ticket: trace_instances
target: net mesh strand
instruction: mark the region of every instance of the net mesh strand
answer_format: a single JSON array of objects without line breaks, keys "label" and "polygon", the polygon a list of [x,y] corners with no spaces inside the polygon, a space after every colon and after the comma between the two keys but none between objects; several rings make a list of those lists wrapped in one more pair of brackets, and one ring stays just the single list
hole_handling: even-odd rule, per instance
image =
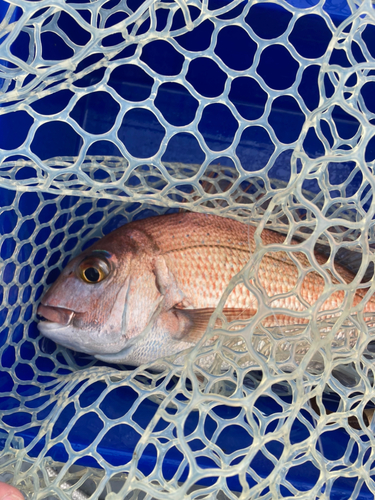
[{"label": "net mesh strand", "polygon": [[[258,30],[256,2],[144,1],[63,3],[11,1],[0,26],[2,86],[0,124],[5,133],[1,142],[1,347],[1,473],[32,498],[82,498],[133,499],[170,498],[265,499],[276,498],[374,498],[373,363],[373,322],[361,312],[372,293],[374,184],[373,105],[375,50],[371,41],[375,20],[372,2],[334,4],[336,14],[342,7],[342,23],[332,16],[330,3],[298,5],[278,1],[279,20],[269,33]],[[257,225],[257,247],[245,269],[233,279],[214,316],[219,316],[228,296],[241,284],[253,290],[272,316],[273,303],[256,279],[261,259],[275,251],[286,251],[301,280],[313,269],[326,279],[325,298],[339,288],[345,291],[345,299],[328,319],[318,316],[323,297],[306,314],[287,311],[288,316],[309,320],[294,327],[265,328],[261,314],[216,328],[214,317],[203,340],[191,351],[133,370],[108,366],[39,338],[34,318],[39,298],[70,258],[104,234],[128,221],[180,209],[226,216]],[[334,282],[336,260],[346,251],[347,265],[357,261],[357,274],[350,285]],[[122,70],[147,82],[135,96],[133,87],[118,87],[115,75]],[[163,90],[182,93],[193,113],[163,102]],[[284,244],[262,245],[261,232],[269,226],[285,234]],[[257,91],[259,106],[251,111],[233,97],[242,87],[245,96]],[[176,138],[185,139],[186,150],[196,150],[199,161],[172,154]],[[308,51],[296,42],[295,33],[302,28],[313,41]],[[320,244],[329,257],[322,269],[312,255]],[[358,307],[351,306],[356,288],[370,289]],[[283,122],[277,106],[287,102],[292,111]],[[315,102],[306,102],[306,84],[316,87]],[[99,121],[90,111],[92,103],[104,103]],[[303,268],[295,252],[304,252],[311,266]],[[15,123],[20,133],[7,135],[7,126]],[[222,132],[223,123],[232,127],[230,140]],[[270,52],[280,65],[269,71]],[[299,284],[288,295],[299,295]],[[134,129],[144,149],[137,147]],[[201,37],[202,25],[210,36]],[[101,141],[101,154],[94,146]]]}]

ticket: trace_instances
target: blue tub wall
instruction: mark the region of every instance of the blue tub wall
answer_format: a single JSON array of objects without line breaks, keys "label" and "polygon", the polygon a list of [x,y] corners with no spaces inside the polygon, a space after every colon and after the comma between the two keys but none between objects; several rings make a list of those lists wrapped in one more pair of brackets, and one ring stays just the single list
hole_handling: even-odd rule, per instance
[{"label": "blue tub wall", "polygon": [[[304,106],[303,110],[288,90],[297,72],[296,62],[280,44],[275,49],[271,35],[289,24],[291,15],[287,8],[268,2],[254,5],[249,23],[256,33],[270,40],[269,50],[265,50],[257,73],[249,71],[256,44],[236,30],[235,20],[248,3],[238,3],[234,13],[226,15],[228,26],[221,31],[216,53],[229,69],[241,71],[225,93],[233,108],[226,106],[222,96],[227,76],[223,69],[208,59],[212,23],[208,20],[175,41],[184,49],[200,53],[186,76],[188,85],[182,85],[178,77],[183,62],[179,53],[163,40],[153,40],[140,50],[137,64],[134,58],[136,47],[129,45],[122,55],[123,59],[102,88],[99,84],[107,75],[100,53],[91,54],[75,68],[75,74],[83,74],[72,86],[85,92],[69,111],[69,116],[83,131],[100,137],[89,142],[60,116],[71,104],[74,94],[66,88],[37,100],[31,97],[21,111],[0,114],[0,153],[2,162],[28,158],[22,148],[34,121],[31,110],[49,119],[35,133],[30,150],[42,161],[58,156],[78,156],[84,147],[86,155],[129,156],[134,163],[182,162],[188,164],[219,163],[231,169],[235,166],[251,173],[263,169],[275,150],[269,134],[261,126],[268,97],[259,83],[262,79],[277,92],[267,119],[280,142],[277,157],[268,175],[272,179],[287,183],[291,173],[291,157],[307,116],[319,106],[318,80],[321,61],[330,41],[331,33],[323,19],[303,12],[316,4],[300,0],[288,3],[302,10],[302,20],[295,26],[291,43],[307,61],[298,88]],[[79,464],[98,467],[128,468],[140,434],[128,423],[120,423],[98,444],[96,459],[85,451],[104,424],[90,408],[106,393],[102,407],[107,419],[129,419],[130,409],[141,394],[119,384],[110,388],[106,370],[116,368],[59,347],[38,335],[35,319],[36,308],[43,293],[70,259],[98,237],[131,220],[178,210],[171,206],[155,209],[148,203],[123,202],[39,192],[23,192],[0,188],[0,223],[2,271],[0,322],[1,369],[0,376],[0,407],[3,425],[0,436],[0,446],[17,437],[23,438],[28,457],[49,456],[60,463],[68,460],[69,454],[58,438],[73,417],[78,419],[68,437]],[[303,468],[293,467],[287,480],[299,491],[308,491],[316,482],[320,471],[310,462]],[[350,438],[345,429],[336,429],[322,436],[322,448],[328,459],[337,459]],[[69,57],[69,48],[50,32],[43,40],[44,58],[58,61]],[[229,454],[252,445],[253,437],[239,433],[223,434],[218,446]],[[122,99],[136,105],[125,114],[117,133],[117,145],[104,136],[114,125],[120,105],[105,89],[109,87]],[[280,397],[280,405],[267,396],[257,401],[257,410],[268,416],[284,410],[292,402],[288,396]],[[350,13],[347,2],[326,2],[324,10],[337,27]],[[143,403],[135,421],[144,430],[155,414],[157,404],[142,393]],[[233,425],[245,418],[245,412],[228,404],[217,407],[212,411]],[[290,438],[294,443],[303,441],[314,421],[306,414],[293,427]],[[183,460],[176,446],[165,460],[165,480],[174,477]],[[78,30],[70,17],[61,15],[61,24],[79,46],[86,43],[87,33]],[[338,107],[334,120],[350,138],[355,131],[356,122]],[[200,111],[200,103],[189,84],[212,101],[204,110],[196,131],[199,141],[188,127]],[[140,459],[138,466],[145,476],[152,474],[156,459],[155,449],[150,446]],[[354,479],[336,483],[330,499],[348,498],[356,485]],[[252,467],[261,478],[267,477],[273,469],[266,455],[260,452]],[[307,135],[304,146],[306,152],[312,159],[325,153],[314,135]],[[164,146],[165,128],[145,106],[145,102],[159,111],[175,134]],[[342,177],[347,178],[353,166],[344,162],[332,171],[330,184],[340,184]],[[12,46],[12,54],[25,62],[25,32]],[[280,441],[270,440],[269,452],[278,459],[283,451]],[[195,410],[186,421],[186,434],[193,433],[198,414]],[[231,491],[241,491],[242,485],[235,474],[226,480]],[[74,381],[74,370],[87,370],[87,378],[77,387]],[[90,385],[90,370],[103,370],[103,380]],[[56,405],[64,408],[56,422],[48,428],[49,419]],[[152,76],[153,70],[171,77],[159,87]],[[216,422],[207,417],[205,425],[206,436],[213,436]],[[219,467],[213,460],[203,457],[198,464],[203,469]],[[328,409],[336,410],[339,398],[331,395],[324,400]],[[375,49],[375,30],[369,29],[365,38],[368,46]],[[249,125],[232,148],[239,123]],[[331,63],[345,65],[343,55],[337,51]],[[375,160],[375,142],[367,151],[367,161]],[[213,11],[226,3],[216,0],[209,3]],[[350,186],[355,192],[362,180],[356,176]],[[317,193],[320,186],[311,182],[305,188]],[[369,107],[375,104],[373,93],[365,97]],[[201,480],[202,485],[215,484],[216,477]],[[246,480],[251,487],[257,484],[256,478],[247,475]],[[188,468],[181,470],[179,481],[186,481]],[[372,498],[371,493],[362,489],[360,498]],[[161,378],[157,383],[168,385],[177,382]],[[158,430],[166,430],[170,423],[161,421]],[[18,180],[27,178],[28,170],[24,168]],[[177,29],[182,21],[177,15],[173,27]],[[351,462],[357,459],[359,450],[354,448]],[[160,8],[158,23],[163,26],[163,12]],[[7,4],[0,5],[0,18]],[[99,66],[87,71],[92,63]],[[129,372],[129,380],[137,376]],[[194,7],[189,8],[194,19]]]}]

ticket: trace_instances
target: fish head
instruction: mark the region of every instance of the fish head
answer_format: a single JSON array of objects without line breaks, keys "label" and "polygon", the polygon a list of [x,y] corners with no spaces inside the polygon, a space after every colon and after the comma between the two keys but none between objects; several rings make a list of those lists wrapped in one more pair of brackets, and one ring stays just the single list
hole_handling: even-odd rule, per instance
[{"label": "fish head", "polygon": [[[143,318],[148,318],[148,308],[151,312],[158,294],[149,264],[148,252],[143,252],[135,243],[131,235],[123,236],[114,232],[97,242],[91,247],[70,261],[57,280],[43,296],[37,312],[44,320],[39,322],[38,329],[45,336],[59,344],[77,351],[93,355],[119,352],[125,347],[130,338],[136,335],[136,328],[131,328],[129,311],[134,309],[134,303],[139,305],[143,310]],[[137,294],[142,293],[145,286],[148,290],[147,297],[138,298]],[[144,325],[144,319],[138,324],[141,329]],[[133,323],[137,324],[137,318],[132,317]],[[140,279],[144,286],[139,286]]]}]

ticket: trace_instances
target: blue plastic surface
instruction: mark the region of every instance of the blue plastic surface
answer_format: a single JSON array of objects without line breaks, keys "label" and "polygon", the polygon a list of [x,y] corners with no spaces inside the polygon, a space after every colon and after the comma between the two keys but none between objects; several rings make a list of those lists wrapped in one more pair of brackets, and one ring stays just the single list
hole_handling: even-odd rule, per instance
[{"label": "blue plastic surface", "polygon": [[[152,152],[153,142],[158,143],[161,132],[149,112],[139,108],[129,115],[119,134],[134,155],[148,157]],[[81,98],[71,115],[78,123],[89,122],[91,133],[100,133],[111,128],[117,109],[116,104],[107,93]],[[42,159],[60,155],[77,155],[81,141],[61,122],[52,122],[36,138],[34,150]],[[214,103],[205,110],[200,130],[212,149],[221,152],[231,143],[237,122],[227,115],[227,107]],[[167,115],[170,122],[178,126],[190,122],[198,103],[183,87],[176,84],[165,84],[156,101],[157,108]],[[295,101],[285,96],[275,100],[270,120],[277,136],[286,143],[291,143],[299,136],[305,117],[295,106]],[[140,68],[125,64],[113,72],[109,83],[120,94],[133,101],[144,100],[151,91],[150,77]],[[6,370],[13,365],[15,358],[14,348],[10,346],[1,360],[0,392],[13,389],[20,394],[31,394],[37,389],[30,383],[33,373],[27,362],[33,355],[33,344],[24,342],[21,355],[25,363],[19,363],[16,374],[24,383],[16,386]],[[121,426],[115,435],[107,437],[98,450],[104,459],[114,466],[129,463],[140,435],[127,426]],[[259,117],[259,105],[264,99],[263,92],[251,78],[244,78],[232,87],[229,97],[245,118]],[[294,44],[313,58],[325,52],[329,40],[322,21],[311,17],[308,31],[303,23],[294,31]],[[275,77],[275,67],[279,67],[277,86],[287,88],[289,80],[295,76],[295,62],[289,58],[280,46],[279,50],[267,51],[260,71],[265,80],[272,81]],[[197,62],[188,73],[188,78],[198,86],[204,95],[216,96],[222,92],[223,78],[222,71],[213,63],[208,72],[206,59]],[[172,142],[162,160],[171,162],[202,163],[203,153],[192,135],[180,132]],[[250,171],[258,169],[258,152],[267,150],[272,146],[263,129],[254,126],[251,134],[242,141],[238,153],[244,167]],[[31,124],[22,111],[8,117],[0,116],[0,147],[9,148],[26,136]],[[244,57],[251,57],[252,45],[246,40],[236,46],[236,30],[230,30],[219,40],[218,49],[221,59],[236,58],[235,64],[241,67]],[[154,69],[167,68],[170,74],[177,74],[182,61],[173,51],[166,57],[160,42],[143,52],[142,59]],[[257,11],[256,29],[264,33],[278,25],[288,22],[288,12],[281,7],[259,4]],[[300,91],[309,109],[313,110],[318,105],[317,68],[310,67],[302,79]],[[90,443],[90,426],[100,426],[100,421],[88,418],[79,422],[70,438],[73,449],[79,452]],[[311,489],[320,472],[311,464],[306,466],[305,474],[301,476],[301,469],[292,469],[288,477],[291,483],[302,491]],[[69,98],[69,91],[62,91],[34,104],[36,111],[50,114],[60,109]],[[340,452],[341,445],[345,448],[348,436],[344,430],[338,429],[321,436],[323,450]],[[124,405],[130,407],[136,395],[129,389],[105,402],[107,413],[125,412]],[[209,22],[194,34],[186,35],[179,43],[198,50],[206,46],[210,26]],[[17,415],[17,392],[13,398],[0,398],[0,410],[15,408],[12,426],[18,418],[20,425],[30,421],[33,411]],[[228,432],[218,444],[229,453],[245,446],[241,434]],[[350,13],[346,3],[327,2],[326,9],[337,25]],[[282,156],[273,171],[274,178],[288,181],[290,173],[289,166],[291,150]],[[118,155],[117,147],[110,143],[99,141],[90,148],[89,154]],[[181,461],[178,449],[166,459],[165,476],[167,480],[173,477]],[[156,404],[149,401],[143,404],[138,423],[145,428],[156,410]],[[354,486],[349,480],[336,485],[332,499],[348,498]],[[144,474],[150,473],[155,462],[155,454],[151,450],[140,458],[139,467]],[[270,471],[269,461],[260,453],[253,467],[261,477],[267,477]],[[258,402],[258,408],[267,415],[279,411],[272,398],[263,397]],[[307,429],[302,424],[292,427],[291,442],[301,442],[306,435]],[[10,211],[7,217],[0,218],[0,233],[11,233],[13,217]],[[85,88],[102,77],[101,70],[97,70],[76,84]],[[57,436],[65,426],[70,418],[69,405],[53,429]],[[19,433],[27,446],[31,442],[40,427],[31,425],[29,430]],[[306,151],[313,156],[319,154],[319,145],[312,135],[305,144]],[[49,451],[54,460],[63,462],[67,456],[62,444]],[[0,204],[5,207],[13,200],[14,193],[0,189]],[[39,359],[39,366],[45,367],[45,383],[54,380],[48,374],[48,353]],[[96,399],[102,388],[97,384],[84,394],[83,399]],[[282,444],[270,441],[269,451],[277,457],[282,453]],[[36,337],[38,333],[34,323],[28,333],[14,329],[14,335]],[[236,414],[234,408],[222,406],[222,418],[231,418]],[[3,257],[13,252],[12,236],[2,248]],[[339,171],[332,170],[331,184],[338,183],[343,172],[341,166]],[[237,477],[230,477],[227,484],[234,491],[240,489]],[[343,115],[340,120],[349,133],[355,125]],[[303,8],[314,4],[305,0],[294,0],[289,3]],[[327,396],[325,402],[327,408],[334,408],[337,402],[333,396]],[[42,441],[31,451],[30,456],[37,456],[44,445]],[[98,466],[89,456],[80,460],[80,464]],[[192,414],[185,423],[194,429],[196,416]],[[200,466],[204,468],[214,466],[210,460],[201,459]],[[33,202],[33,194],[25,194],[25,206]],[[21,57],[25,47],[20,44],[14,48]],[[213,424],[207,421],[206,433],[213,433]],[[8,301],[15,300],[17,290],[12,290]],[[362,181],[353,178],[353,191]],[[50,407],[38,418],[48,418]],[[87,57],[87,65],[100,56]],[[223,2],[214,0],[211,7],[220,6]],[[316,190],[320,187],[310,184],[305,189]],[[372,31],[369,35],[375,47],[375,35]],[[254,478],[247,477],[249,485],[255,485]],[[11,280],[14,270],[8,268],[4,273],[8,272]],[[361,499],[373,497],[362,491]],[[25,235],[32,233],[32,228],[25,227]],[[6,5],[0,3],[0,18]],[[44,255],[40,254],[35,264],[43,261]],[[4,313],[0,311],[0,325],[4,320]],[[7,331],[0,332],[0,344]],[[188,475],[186,470],[180,481]],[[203,484],[211,483],[208,478]],[[353,167],[347,165],[348,172]],[[352,460],[356,458],[354,450]]]}]

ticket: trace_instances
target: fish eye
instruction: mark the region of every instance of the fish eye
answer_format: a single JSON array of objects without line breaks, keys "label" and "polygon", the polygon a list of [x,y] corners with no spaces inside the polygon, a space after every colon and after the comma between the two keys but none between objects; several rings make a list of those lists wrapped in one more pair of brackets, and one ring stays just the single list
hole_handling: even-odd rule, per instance
[{"label": "fish eye", "polygon": [[93,256],[89,256],[82,261],[78,268],[78,274],[81,279],[87,283],[92,284],[96,284],[104,280],[110,273],[110,266],[106,259]]},{"label": "fish eye", "polygon": [[83,270],[83,275],[86,281],[93,283],[99,282],[100,278],[100,272],[97,268],[93,267],[86,268],[88,269]]}]

